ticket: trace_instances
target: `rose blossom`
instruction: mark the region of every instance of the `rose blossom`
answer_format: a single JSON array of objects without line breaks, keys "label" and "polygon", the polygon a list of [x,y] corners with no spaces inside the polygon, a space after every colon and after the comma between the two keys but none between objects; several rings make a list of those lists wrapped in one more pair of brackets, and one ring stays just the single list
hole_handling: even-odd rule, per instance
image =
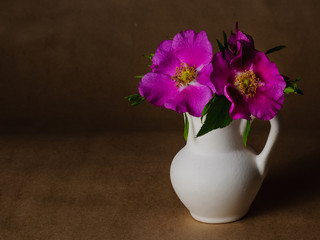
[{"label": "rose blossom", "polygon": [[207,37],[206,32],[202,32],[196,33],[192,30],[188,30],[177,34],[172,40],[166,40],[161,43],[155,53],[152,59],[151,72],[144,75],[139,85],[139,93],[154,105],[174,110],[179,113],[183,113],[187,112],[193,116],[200,117],[204,107],[213,96],[214,92],[214,87],[210,79],[212,68],[211,60],[213,55],[212,46]]},{"label": "rose blossom", "polygon": [[243,118],[249,120],[251,115],[263,120],[269,120],[275,116],[283,104],[284,98],[284,90],[286,84],[283,78],[280,74],[275,64],[268,59],[265,53],[258,51],[254,47],[254,43],[252,37],[241,32],[236,23],[236,29],[235,34],[232,34],[228,42],[231,50],[224,50],[215,54],[212,61],[213,71],[211,79],[218,95],[225,95],[231,103],[230,111],[229,112],[232,119],[238,119]]}]

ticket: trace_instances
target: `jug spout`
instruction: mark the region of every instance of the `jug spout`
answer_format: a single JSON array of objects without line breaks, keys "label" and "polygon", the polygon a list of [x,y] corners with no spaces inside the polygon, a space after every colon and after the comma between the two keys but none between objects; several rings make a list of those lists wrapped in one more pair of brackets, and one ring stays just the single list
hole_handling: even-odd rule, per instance
[{"label": "jug spout", "polygon": [[256,156],[256,164],[259,171],[263,179],[266,175],[269,167],[269,157],[273,147],[278,137],[278,135],[280,128],[280,121],[278,116],[275,116],[274,118],[270,120],[270,131],[265,145],[263,149],[260,154]]}]

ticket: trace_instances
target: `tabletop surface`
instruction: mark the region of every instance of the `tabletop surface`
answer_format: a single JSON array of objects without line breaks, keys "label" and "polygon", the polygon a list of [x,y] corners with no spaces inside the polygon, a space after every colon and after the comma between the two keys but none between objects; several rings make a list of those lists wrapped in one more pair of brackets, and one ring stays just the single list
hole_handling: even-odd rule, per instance
[{"label": "tabletop surface", "polygon": [[[202,239],[319,239],[320,230],[319,166],[318,139],[303,131],[296,131],[294,136],[291,132],[282,133],[272,156],[272,162],[269,173],[248,214],[241,220],[226,224],[204,224],[193,219],[177,197],[171,185],[169,174],[170,165],[174,156],[185,143],[181,132],[145,132],[109,133],[21,134],[0,136],[0,239],[60,239],[108,239],[162,239],[189,240]],[[263,146],[263,140],[258,133],[253,133],[250,140]]]}]

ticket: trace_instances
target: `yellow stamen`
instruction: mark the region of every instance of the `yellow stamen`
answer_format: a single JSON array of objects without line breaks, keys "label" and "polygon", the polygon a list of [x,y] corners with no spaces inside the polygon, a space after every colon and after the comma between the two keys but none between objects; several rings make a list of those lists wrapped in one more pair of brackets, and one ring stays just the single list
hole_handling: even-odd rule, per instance
[{"label": "yellow stamen", "polygon": [[248,99],[248,97],[252,97],[255,95],[257,88],[261,86],[261,82],[259,78],[258,79],[252,70],[246,71],[248,70],[245,71],[240,73],[235,76],[235,80],[234,85],[240,90],[241,94],[246,96]]},{"label": "yellow stamen", "polygon": [[176,82],[176,86],[179,87],[177,88],[189,85],[190,83],[196,79],[197,75],[197,71],[195,67],[188,66],[187,64],[183,63],[182,62],[180,67],[176,67],[176,73],[171,79]]}]

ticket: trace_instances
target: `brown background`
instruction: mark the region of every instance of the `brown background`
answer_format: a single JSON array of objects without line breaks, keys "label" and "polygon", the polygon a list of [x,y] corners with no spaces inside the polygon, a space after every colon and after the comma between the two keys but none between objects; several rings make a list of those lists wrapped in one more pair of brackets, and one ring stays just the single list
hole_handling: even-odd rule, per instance
[{"label": "brown background", "polygon": [[122,97],[137,92],[138,80],[132,76],[144,74],[150,70],[146,66],[147,61],[140,55],[155,51],[159,43],[185,29],[206,30],[217,52],[215,38],[221,39],[223,29],[228,33],[233,30],[235,22],[239,20],[240,28],[254,37],[257,48],[263,51],[281,44],[288,46],[281,52],[269,56],[276,62],[282,74],[304,79],[300,84],[305,93],[305,97],[295,96],[286,99],[282,112],[286,125],[291,128],[308,128],[317,125],[320,119],[318,103],[319,83],[319,55],[320,51],[319,16],[319,1],[202,1],[143,1],[107,0],[78,1],[72,0],[42,1],[2,1],[0,11],[0,125],[2,129],[13,126],[28,127],[36,126],[46,130],[56,127],[83,129],[128,130],[137,130],[174,129],[181,128],[181,117],[172,111],[155,108],[149,104],[135,108],[129,107]]},{"label": "brown background", "polygon": [[[319,100],[320,26],[319,22],[320,2],[316,0],[292,1],[277,0],[263,1],[207,0],[203,1],[117,0],[36,0],[32,1],[6,0],[0,2],[0,165],[0,239],[213,239],[316,239],[319,235],[319,147],[319,127],[320,115]],[[193,221],[172,190],[169,179],[170,162],[174,155],[184,144],[182,136],[183,124],[181,116],[170,110],[156,108],[146,102],[137,107],[130,107],[123,97],[137,92],[138,80],[132,77],[148,72],[147,61],[140,55],[155,51],[159,43],[185,29],[206,30],[216,52],[215,38],[221,39],[223,29],[228,33],[233,30],[235,21],[239,21],[240,29],[254,37],[256,48],[262,51],[283,44],[288,48],[269,56],[277,65],[281,73],[302,79],[299,85],[306,95],[287,97],[281,113],[283,120],[283,129],[270,172],[248,216],[240,222],[224,225],[205,225]],[[259,122],[248,139],[261,150],[266,136],[266,124]]]}]

